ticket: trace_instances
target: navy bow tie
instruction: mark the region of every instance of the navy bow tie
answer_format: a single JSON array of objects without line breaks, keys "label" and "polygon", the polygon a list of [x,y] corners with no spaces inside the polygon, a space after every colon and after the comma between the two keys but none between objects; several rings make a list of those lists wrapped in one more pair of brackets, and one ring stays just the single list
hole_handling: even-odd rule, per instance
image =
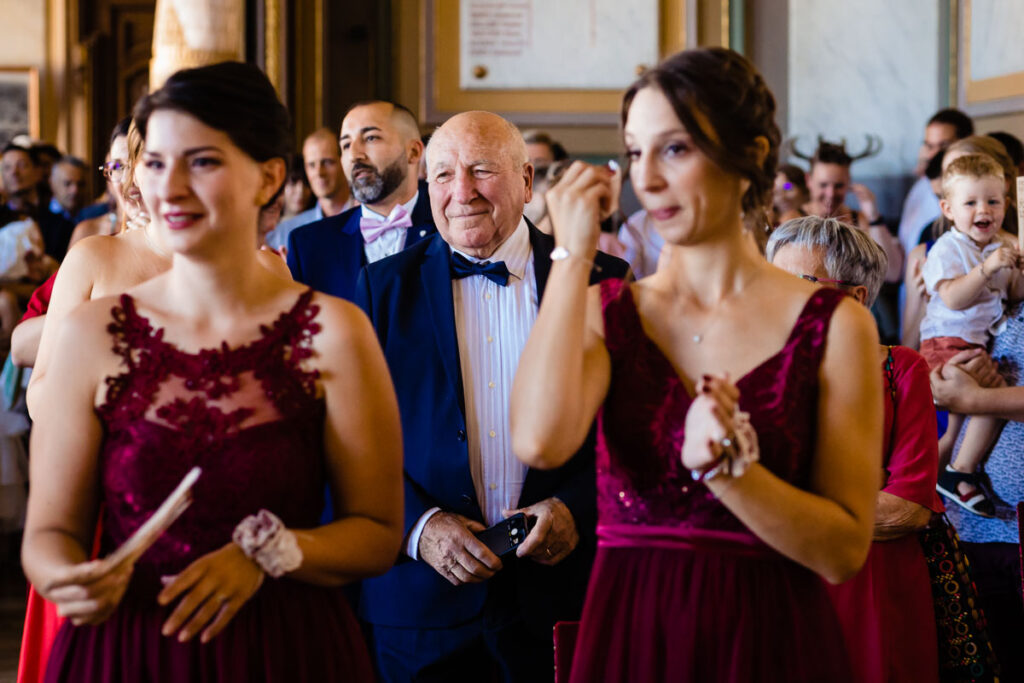
[{"label": "navy bow tie", "polygon": [[507,286],[510,273],[504,261],[491,262],[487,261],[479,263],[470,260],[459,253],[452,252],[451,271],[453,279],[460,279],[474,275],[481,275],[501,286]]}]

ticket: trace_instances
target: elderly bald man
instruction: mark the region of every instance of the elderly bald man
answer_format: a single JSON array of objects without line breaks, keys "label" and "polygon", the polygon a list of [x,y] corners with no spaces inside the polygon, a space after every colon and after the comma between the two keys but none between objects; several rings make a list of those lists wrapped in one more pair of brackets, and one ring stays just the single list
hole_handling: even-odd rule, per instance
[{"label": "elderly bald man", "polygon": [[[371,317],[388,361],[399,399],[405,447],[406,541],[402,560],[385,576],[364,582],[359,614],[366,621],[379,674],[387,681],[489,681],[499,674],[506,682],[552,680],[552,627],[556,620],[578,619],[594,549],[595,501],[592,441],[560,470],[534,471],[519,463],[509,447],[508,400],[519,356],[534,322],[551,263],[553,240],[525,220],[522,209],[531,196],[533,173],[521,135],[511,123],[489,112],[467,112],[453,117],[435,132],[426,150],[431,207],[438,234],[362,271],[355,299]],[[534,523],[524,542],[512,553],[499,558],[474,535],[520,510]],[[599,253],[591,280],[625,276],[629,267],[621,260]]]}]

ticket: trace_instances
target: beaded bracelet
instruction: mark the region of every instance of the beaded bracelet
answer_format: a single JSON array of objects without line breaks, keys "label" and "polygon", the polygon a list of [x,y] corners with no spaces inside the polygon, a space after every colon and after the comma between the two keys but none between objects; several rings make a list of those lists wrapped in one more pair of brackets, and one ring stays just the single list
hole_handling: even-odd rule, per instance
[{"label": "beaded bracelet", "polygon": [[739,478],[749,470],[750,466],[759,461],[759,449],[757,435],[750,422],[749,413],[741,411],[736,411],[733,416],[734,430],[733,435],[723,438],[719,443],[722,448],[722,453],[712,466],[703,470],[691,470],[691,476],[695,481],[706,482],[725,474],[729,475],[733,479]]}]

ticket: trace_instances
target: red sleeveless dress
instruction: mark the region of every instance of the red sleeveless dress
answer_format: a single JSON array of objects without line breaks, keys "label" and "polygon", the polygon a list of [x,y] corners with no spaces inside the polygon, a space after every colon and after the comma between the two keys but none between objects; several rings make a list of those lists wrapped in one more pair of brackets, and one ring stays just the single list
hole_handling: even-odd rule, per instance
[{"label": "red sleeveless dress", "polygon": [[[616,681],[727,683],[850,681],[848,663],[839,623],[821,578],[767,546],[693,478],[680,461],[685,416],[692,400],[667,358],[644,333],[629,286],[618,280],[601,284],[606,341],[613,368],[608,395],[598,417],[597,468],[598,546],[570,676],[572,683]],[[760,440],[761,463],[779,477],[807,489],[816,435],[818,376],[831,314],[845,295],[839,290],[819,289],[808,299],[784,347],[738,381],[741,409],[747,411]]]},{"label": "red sleeveless dress", "polygon": [[198,558],[227,544],[238,521],[264,507],[278,515],[289,528],[317,527],[325,482],[323,439],[325,404],[316,394],[316,372],[303,371],[299,363],[311,356],[310,340],[319,329],[310,289],[255,341],[240,347],[203,350],[191,355],[163,341],[163,330],[154,330],[125,294],[109,328],[125,371],[109,379],[106,400],[97,410],[106,430],[100,456],[103,515],[102,555],[112,551],[144,522],[190,468],[198,464],[204,471],[193,490],[193,504],[138,562],[125,597],[113,615],[101,625],[75,627],[66,621],[56,637],[46,674],[46,681],[274,681],[373,680],[369,657],[357,623],[340,589],[324,588],[288,579],[267,579],[219,636],[204,646],[197,638],[183,644],[159,631],[175,606],[159,607],[160,577],[177,574]]}]

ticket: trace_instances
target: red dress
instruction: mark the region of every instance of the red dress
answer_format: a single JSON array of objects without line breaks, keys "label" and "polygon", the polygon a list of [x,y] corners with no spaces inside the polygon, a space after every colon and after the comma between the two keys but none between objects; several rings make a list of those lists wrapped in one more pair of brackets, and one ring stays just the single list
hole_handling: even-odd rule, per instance
[{"label": "red dress", "polygon": [[[22,642],[19,657],[17,683],[41,683],[53,640],[63,621],[57,614],[56,607],[42,598],[30,584],[28,594]],[[57,272],[36,289],[32,294],[22,321],[46,314]]]},{"label": "red dress", "polygon": [[310,339],[319,329],[310,289],[272,325],[261,327],[261,336],[250,344],[186,353],[163,341],[163,330],[155,330],[136,312],[133,299],[123,294],[110,328],[115,351],[122,359],[124,373],[108,379],[106,399],[97,411],[105,430],[98,461],[103,503],[103,555],[117,547],[149,517],[190,468],[198,464],[204,471],[193,489],[193,504],[138,561],[124,598],[111,617],[100,625],[76,627],[65,621],[54,643],[45,680],[122,682],[149,681],[193,682],[232,681],[372,681],[372,669],[360,629],[340,588],[319,587],[285,577],[266,580],[223,631],[208,644],[162,636],[159,630],[177,603],[161,608],[156,601],[162,577],[176,575],[198,558],[229,543],[236,524],[263,507],[278,515],[289,528],[317,527],[327,472],[323,444],[325,404],[316,394],[316,373],[303,370],[299,363],[311,356]]},{"label": "red dress", "polygon": [[[923,551],[915,532],[897,539],[873,542],[865,567],[851,580],[829,588],[847,639],[856,680],[866,683],[933,683],[938,681],[938,659],[934,609],[930,578]],[[886,378],[884,472],[885,479],[882,491],[940,513],[944,509],[935,488],[938,469],[937,431],[927,363],[921,355],[907,347],[897,346],[893,348],[893,377],[896,394],[895,424],[893,406]]]},{"label": "red dress", "polygon": [[[669,361],[644,332],[629,287],[618,280],[601,283],[607,347],[613,370],[608,395],[598,417],[597,478],[599,545],[586,600],[570,678],[575,683],[624,681],[716,683],[850,681],[849,667],[839,623],[821,578],[768,547],[693,478],[680,459],[685,417],[692,400]],[[748,412],[759,439],[762,466],[800,488],[808,488],[816,434],[818,375],[831,315],[845,295],[839,290],[821,289],[810,296],[783,348],[738,381],[741,409]]]}]

